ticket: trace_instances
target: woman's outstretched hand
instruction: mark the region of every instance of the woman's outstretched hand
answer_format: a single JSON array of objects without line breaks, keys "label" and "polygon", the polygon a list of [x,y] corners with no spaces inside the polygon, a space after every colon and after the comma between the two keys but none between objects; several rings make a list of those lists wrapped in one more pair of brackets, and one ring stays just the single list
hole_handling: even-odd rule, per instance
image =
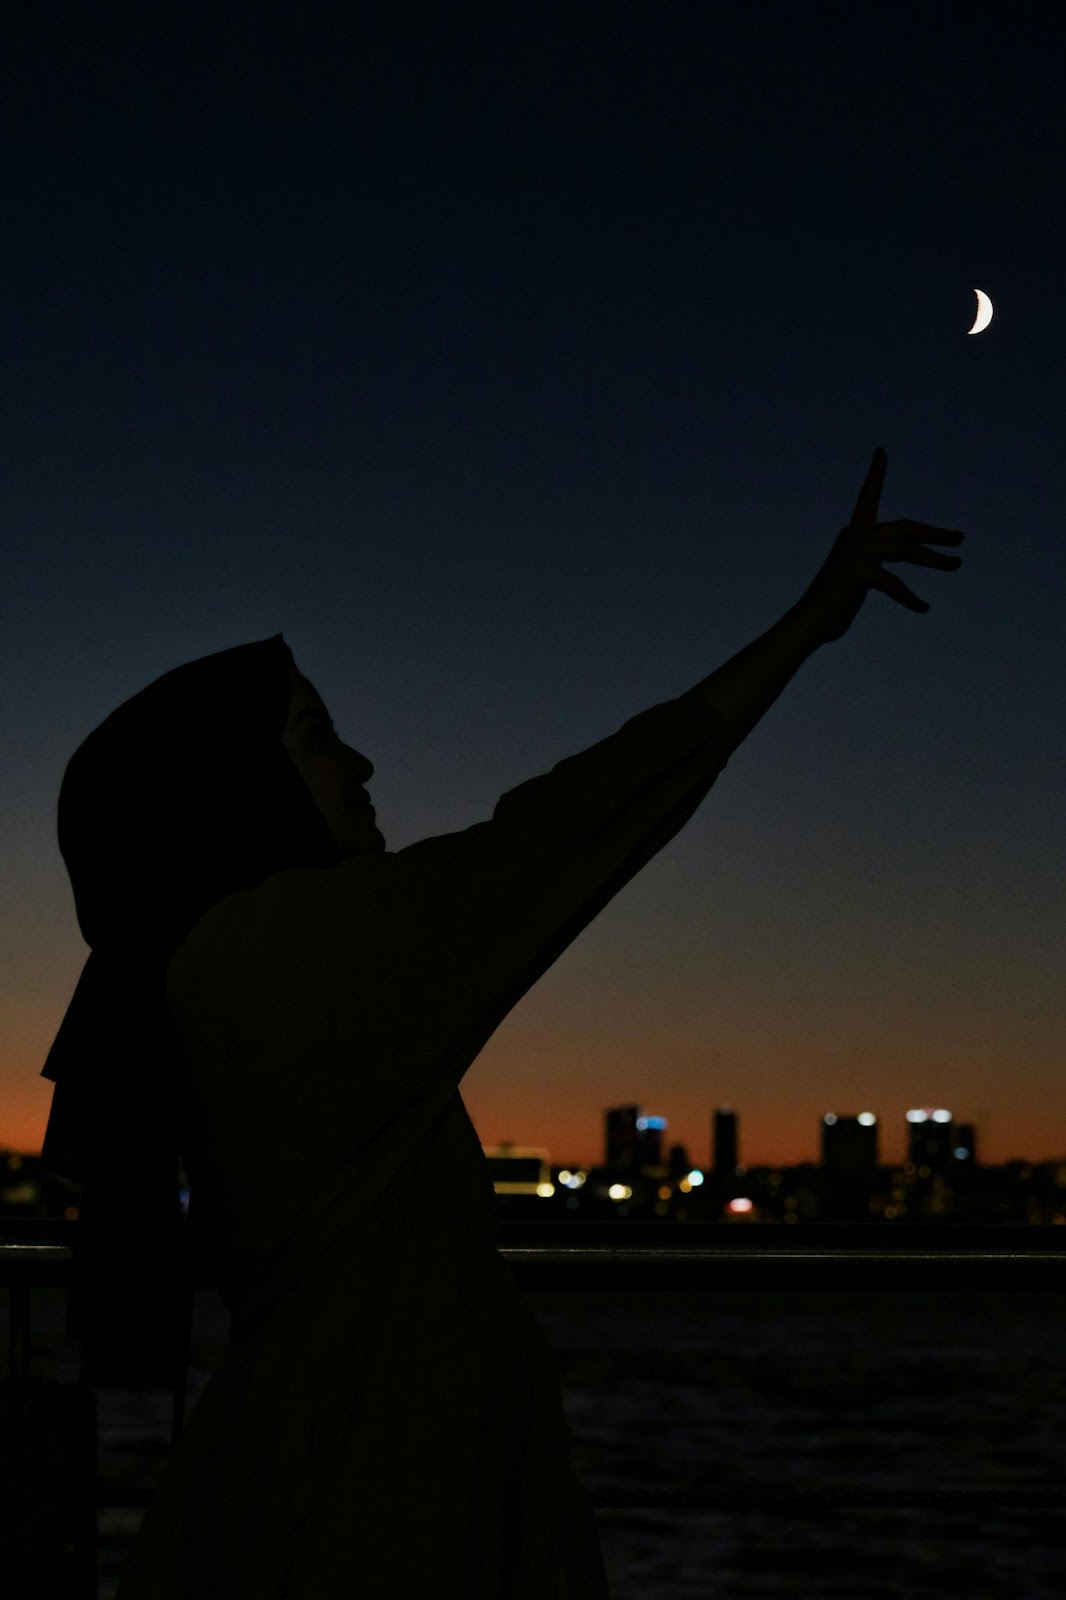
[{"label": "woman's outstretched hand", "polygon": [[961,531],[942,529],[907,519],[878,523],[876,518],[887,465],[886,452],[879,446],[858,496],[850,524],[840,532],[826,560],[804,597],[804,604],[817,614],[825,641],[837,640],[847,632],[871,588],[877,589],[914,612],[928,612],[929,603],[917,596],[896,574],[883,569],[882,562],[907,562],[946,571],[958,570],[962,558],[925,548],[927,544],[959,545],[966,537]]}]

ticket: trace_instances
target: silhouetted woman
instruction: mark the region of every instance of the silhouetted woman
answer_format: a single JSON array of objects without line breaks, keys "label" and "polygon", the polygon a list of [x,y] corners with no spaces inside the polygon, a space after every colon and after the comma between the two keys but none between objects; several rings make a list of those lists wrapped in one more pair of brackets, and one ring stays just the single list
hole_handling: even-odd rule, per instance
[{"label": "silhouetted woman", "polygon": [[[846,633],[871,587],[915,612],[929,609],[882,562],[954,570],[960,559],[926,549],[964,536],[910,521],[875,522],[886,459],[878,450],[850,522],[802,599],[766,633],[689,692],[635,716],[611,736],[503,795],[488,822],[388,852],[363,788],[374,768],[337,736],[324,705],[279,636],[178,667],[116,711],[71,758],[60,799],[60,838],[90,956],[46,1070],[57,1084],[44,1156],[84,1186],[83,1260],[74,1323],[95,1382],[138,1371],[145,1386],[170,1372],[167,1256],[130,1240],[171,1237],[176,1157],[183,1157],[198,1228],[231,1315],[231,1346],[191,1412],[124,1569],[117,1600],[607,1600],[607,1587],[592,1510],[571,1468],[560,1381],[543,1331],[498,1250],[494,1187],[458,1086],[493,1031],[574,939],[691,817],[729,758],[812,651]],[[143,1298],[144,1319],[107,1314],[100,1283]]]}]

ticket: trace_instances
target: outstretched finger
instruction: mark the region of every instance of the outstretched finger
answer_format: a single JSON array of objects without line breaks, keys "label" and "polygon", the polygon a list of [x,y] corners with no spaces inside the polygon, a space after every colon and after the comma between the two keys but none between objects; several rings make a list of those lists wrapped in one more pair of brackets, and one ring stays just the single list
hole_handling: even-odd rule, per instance
[{"label": "outstretched finger", "polygon": [[965,534],[960,530],[939,528],[909,519],[899,519],[878,524],[878,534],[903,536],[913,538],[925,543],[946,544],[956,545],[965,541]]},{"label": "outstretched finger", "polygon": [[882,447],[877,447],[874,452],[873,459],[865,480],[857,498],[849,526],[854,527],[868,527],[875,523],[887,465],[887,455]]},{"label": "outstretched finger", "polygon": [[945,571],[956,571],[962,566],[962,557],[927,549],[922,545],[907,543],[878,545],[876,551],[876,560],[883,562],[906,562]]},{"label": "outstretched finger", "polygon": [[870,587],[877,589],[912,611],[923,613],[930,609],[929,603],[917,596],[902,580],[892,573],[881,571],[870,581]]}]

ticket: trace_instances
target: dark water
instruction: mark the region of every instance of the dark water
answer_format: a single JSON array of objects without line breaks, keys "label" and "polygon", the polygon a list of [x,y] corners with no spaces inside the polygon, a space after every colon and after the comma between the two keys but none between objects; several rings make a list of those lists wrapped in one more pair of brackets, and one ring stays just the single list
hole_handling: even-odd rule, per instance
[{"label": "dark water", "polygon": [[[733,1293],[656,1295],[536,1296],[535,1305],[555,1347],[566,1389],[568,1417],[581,1443],[574,1465],[592,1490],[641,1484],[681,1489],[695,1478],[814,1487],[835,1484],[877,1489],[1066,1485],[1066,1303],[1061,1295]],[[945,1595],[987,1600],[1062,1600],[1066,1593],[1066,1513],[832,1510],[814,1517],[695,1511],[602,1511],[596,1512],[615,1599],[763,1596],[903,1600]]]},{"label": "dark water", "polygon": [[[1066,1485],[1066,1304],[1060,1295],[719,1292],[605,1292],[538,1292],[529,1296],[557,1354],[579,1477],[593,1493],[629,1486],[685,1488],[696,1478],[815,1487],[835,1483],[874,1489]],[[746,1511],[601,1509],[595,1512],[615,1600],[729,1600],[742,1596],[914,1600],[1062,1600],[1066,1593],[1066,1512],[831,1510],[805,1517]],[[99,1391],[101,1468],[109,1482],[152,1485],[168,1449],[170,1397]],[[223,1353],[227,1318],[217,1298],[204,1291],[197,1300],[188,1400],[190,1409]],[[78,1369],[62,1335],[63,1295],[58,1290],[34,1296],[34,1323],[42,1329],[35,1369],[72,1382]],[[112,1597],[119,1565],[143,1513],[115,1509],[100,1512],[100,1600]]]}]

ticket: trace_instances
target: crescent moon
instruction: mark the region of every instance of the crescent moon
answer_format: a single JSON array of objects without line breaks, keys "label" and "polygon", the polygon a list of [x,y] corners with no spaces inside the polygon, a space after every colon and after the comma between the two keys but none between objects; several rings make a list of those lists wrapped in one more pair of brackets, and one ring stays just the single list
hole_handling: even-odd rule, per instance
[{"label": "crescent moon", "polygon": [[975,292],[977,299],[977,309],[973,326],[968,330],[968,334],[977,334],[986,329],[993,317],[993,308],[991,300],[983,291],[976,288]]}]

